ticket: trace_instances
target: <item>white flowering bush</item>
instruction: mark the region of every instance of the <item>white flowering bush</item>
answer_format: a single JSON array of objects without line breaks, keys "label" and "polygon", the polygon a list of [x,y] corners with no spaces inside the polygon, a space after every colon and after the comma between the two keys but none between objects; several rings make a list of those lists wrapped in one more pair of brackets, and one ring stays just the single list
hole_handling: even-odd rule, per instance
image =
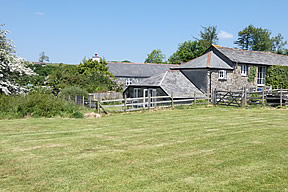
[{"label": "white flowering bush", "polygon": [[[6,38],[7,32],[9,31],[0,29],[0,94],[1,92],[7,95],[24,93],[23,92],[27,89],[23,86],[21,86],[17,83],[17,79],[21,78],[21,76],[26,75],[33,75],[35,74],[31,69],[26,67],[26,63],[23,59],[16,56],[15,53],[14,47],[11,41]],[[1,28],[4,25],[0,25]]]}]

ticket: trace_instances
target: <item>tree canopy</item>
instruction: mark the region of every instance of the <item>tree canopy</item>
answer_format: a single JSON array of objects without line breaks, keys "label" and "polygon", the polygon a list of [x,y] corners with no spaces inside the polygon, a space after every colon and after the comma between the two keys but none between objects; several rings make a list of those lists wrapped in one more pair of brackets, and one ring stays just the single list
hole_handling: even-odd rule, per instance
[{"label": "tree canopy", "polygon": [[108,70],[107,64],[105,60],[101,58],[100,62],[89,59],[83,59],[83,62],[78,65],[66,65],[60,64],[51,74],[48,79],[49,85],[56,89],[62,89],[66,87],[76,86],[86,90],[89,92],[105,91],[116,90],[120,90],[120,88],[114,80],[114,77]]},{"label": "tree canopy", "polygon": [[149,54],[147,54],[147,58],[146,58],[144,63],[165,63],[164,59],[165,59],[166,56],[164,55],[160,49],[155,49]]},{"label": "tree canopy", "polygon": [[254,25],[249,25],[249,26],[243,29],[242,31],[238,32],[238,40],[233,43],[239,46],[238,47],[245,50],[262,51],[270,51],[276,53],[280,53],[282,54],[287,50],[284,48],[287,43],[287,42],[286,40],[285,42],[283,37],[280,33],[276,36],[275,37],[271,37],[271,31],[267,29],[264,29],[260,27],[259,28],[252,26]]},{"label": "tree canopy", "polygon": [[217,44],[218,42],[217,30],[217,26],[211,26],[205,27],[201,26],[203,30],[204,31],[200,31],[200,35],[201,39],[200,40],[205,41],[208,43],[208,47],[209,46],[213,44]]},{"label": "tree canopy", "polygon": [[218,39],[217,34],[217,26],[211,26],[205,27],[201,26],[203,30],[204,31],[200,31],[200,39],[194,37],[194,41],[189,40],[179,44],[178,47],[177,51],[170,56],[168,60],[170,64],[180,64],[180,63],[189,61],[200,56],[213,44],[217,44]]},{"label": "tree canopy", "polygon": [[33,71],[29,68],[27,66],[27,62],[24,61],[24,59],[20,58],[13,54],[15,53],[14,47],[10,40],[7,39],[7,35],[8,31],[6,30],[1,29],[1,27],[4,25],[0,25],[0,88],[0,93],[3,93],[7,95],[14,94],[22,93],[26,90],[25,86],[20,86],[19,82],[23,76],[28,75],[34,75]]},{"label": "tree canopy", "polygon": [[183,62],[186,62],[200,56],[206,51],[208,47],[202,42],[204,41],[196,41],[198,40],[193,41],[189,40],[179,44],[177,51],[170,56],[168,60],[170,64],[179,64]]}]

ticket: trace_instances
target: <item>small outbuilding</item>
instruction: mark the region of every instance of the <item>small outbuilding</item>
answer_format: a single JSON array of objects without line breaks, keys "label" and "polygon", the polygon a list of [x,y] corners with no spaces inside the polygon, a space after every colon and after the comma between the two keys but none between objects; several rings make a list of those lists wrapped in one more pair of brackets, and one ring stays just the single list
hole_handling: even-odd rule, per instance
[{"label": "small outbuilding", "polygon": [[199,98],[204,98],[205,96],[194,84],[189,81],[181,71],[177,70],[169,70],[165,72],[155,75],[143,80],[140,82],[129,85],[124,91],[124,95],[125,95],[129,98],[133,98],[148,97],[149,94],[151,97],[158,96],[169,96],[175,99],[194,98],[194,95]]}]

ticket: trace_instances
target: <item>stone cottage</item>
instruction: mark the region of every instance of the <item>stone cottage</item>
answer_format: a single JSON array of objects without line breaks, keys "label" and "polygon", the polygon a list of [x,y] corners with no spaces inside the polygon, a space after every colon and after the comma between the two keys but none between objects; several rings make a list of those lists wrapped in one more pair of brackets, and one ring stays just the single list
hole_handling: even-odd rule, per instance
[{"label": "stone cottage", "polygon": [[[261,87],[265,86],[265,81],[267,68],[273,65],[288,66],[288,56],[276,54],[268,52],[252,51],[243,50],[212,45],[203,55],[199,57],[180,65],[170,67],[171,71],[177,71],[177,77],[182,81],[175,81],[169,85],[169,90],[174,90],[179,95],[186,95],[190,98],[193,93],[187,93],[188,87],[183,89],[184,85],[180,82],[184,82],[183,78],[187,79],[193,88],[193,92],[210,93],[215,89],[230,90],[238,90],[244,87],[254,86]],[[130,97],[139,97],[144,95],[143,93],[139,94],[139,90],[145,91],[151,88],[157,84],[159,88],[162,84],[152,83],[161,77],[167,77],[159,74],[149,78],[145,81],[134,83],[128,86],[124,93],[125,94]],[[163,95],[163,89],[155,89],[153,95],[157,96],[159,95]],[[166,90],[166,95],[170,95],[169,94]],[[173,76],[169,73],[170,78]]]},{"label": "stone cottage", "polygon": [[[267,68],[272,65],[288,66],[288,56],[276,54],[268,52],[252,51],[243,50],[212,45],[202,56],[176,67],[172,67],[173,70],[179,70],[198,88],[204,93],[209,93],[216,88],[216,89],[233,90],[238,90],[244,87],[254,86],[261,87],[265,86],[265,79]],[[253,73],[256,75],[249,82],[248,80],[249,73]]]}]

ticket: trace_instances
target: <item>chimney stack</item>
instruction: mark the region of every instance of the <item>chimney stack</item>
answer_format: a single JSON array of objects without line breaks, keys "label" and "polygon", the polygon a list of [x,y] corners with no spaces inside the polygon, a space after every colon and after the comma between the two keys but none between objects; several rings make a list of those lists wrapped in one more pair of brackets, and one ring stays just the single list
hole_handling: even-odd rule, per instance
[{"label": "chimney stack", "polygon": [[95,61],[100,62],[100,58],[97,54],[97,53],[94,54],[96,55],[92,57],[92,61]]}]

